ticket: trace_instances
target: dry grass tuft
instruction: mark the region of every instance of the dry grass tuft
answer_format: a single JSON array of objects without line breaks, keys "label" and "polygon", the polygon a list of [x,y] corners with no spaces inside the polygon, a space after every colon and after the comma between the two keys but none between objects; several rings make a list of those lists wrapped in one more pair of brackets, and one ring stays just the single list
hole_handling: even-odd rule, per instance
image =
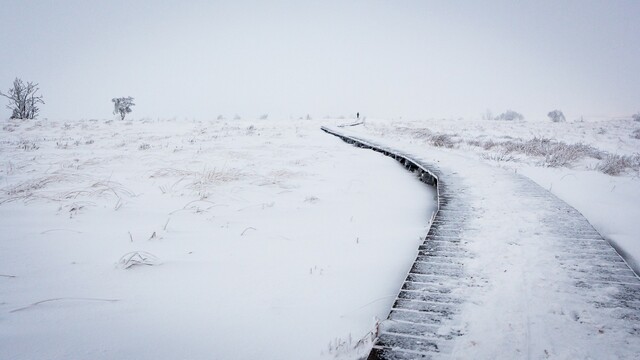
[{"label": "dry grass tuft", "polygon": [[600,171],[606,174],[614,176],[622,174],[628,170],[632,170],[636,171],[640,170],[640,155],[636,154],[631,156],[627,156],[614,154],[612,155],[608,155],[603,159],[600,162],[596,167],[596,170]]}]

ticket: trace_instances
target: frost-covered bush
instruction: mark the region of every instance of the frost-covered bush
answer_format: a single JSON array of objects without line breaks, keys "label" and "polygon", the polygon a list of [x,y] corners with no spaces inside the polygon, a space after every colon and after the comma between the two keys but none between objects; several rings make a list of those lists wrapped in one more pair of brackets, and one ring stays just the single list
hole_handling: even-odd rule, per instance
[{"label": "frost-covered bush", "polygon": [[556,122],[564,122],[567,120],[566,119],[562,111],[558,110],[554,110],[548,113],[548,115],[551,121]]},{"label": "frost-covered bush", "polygon": [[134,98],[129,96],[130,97],[113,98],[112,101],[114,104],[114,109],[113,114],[115,115],[119,114],[123,121],[126,115],[127,114],[132,112],[131,107],[135,105],[133,102]]},{"label": "frost-covered bush", "polygon": [[561,142],[554,145],[553,147],[545,157],[543,165],[549,167],[557,167],[568,166],[578,160],[582,158],[586,155],[584,151],[578,146],[570,145]]},{"label": "frost-covered bush", "polygon": [[632,119],[635,121],[640,121],[640,112],[637,113],[633,115],[632,114]]},{"label": "frost-covered bush", "polygon": [[620,174],[624,172],[628,169],[632,169],[637,171],[640,167],[640,156],[638,155],[628,156],[613,154],[607,156],[601,160],[599,164],[596,166],[596,170],[600,171],[606,174],[615,176]]},{"label": "frost-covered bush", "polygon": [[516,111],[508,110],[503,113],[499,115],[494,119],[497,120],[503,120],[508,121],[519,120],[523,120],[524,116]]},{"label": "frost-covered bush", "polygon": [[454,142],[451,137],[450,135],[444,134],[436,134],[438,135],[433,135],[429,140],[430,143],[434,146],[438,147],[453,148],[454,144]]},{"label": "frost-covered bush", "polygon": [[632,136],[632,137],[636,139],[640,139],[640,129],[637,129],[633,131]]},{"label": "frost-covered bush", "polygon": [[494,144],[493,146],[501,146],[506,154],[512,153],[520,153],[534,157],[543,157],[544,159],[541,163],[542,166],[555,167],[567,166],[580,159],[586,157],[591,157],[597,159],[602,159],[602,153],[596,148],[581,143],[573,144],[569,144],[552,140],[547,138],[540,138],[536,137],[526,141],[519,140],[509,141]]}]

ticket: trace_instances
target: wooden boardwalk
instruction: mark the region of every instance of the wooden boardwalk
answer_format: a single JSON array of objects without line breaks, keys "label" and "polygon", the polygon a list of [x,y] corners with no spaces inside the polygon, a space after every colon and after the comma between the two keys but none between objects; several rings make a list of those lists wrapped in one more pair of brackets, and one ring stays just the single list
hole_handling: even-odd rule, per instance
[{"label": "wooden boardwalk", "polygon": [[[467,330],[469,319],[466,314],[480,311],[499,312],[499,304],[477,303],[480,295],[509,286],[485,277],[482,269],[500,266],[502,262],[510,264],[509,271],[519,271],[516,285],[524,310],[529,303],[548,304],[552,314],[552,305],[562,308],[571,305],[580,311],[557,315],[558,319],[573,318],[569,328],[586,326],[579,318],[587,314],[594,323],[599,319],[615,324],[631,352],[640,347],[633,339],[640,339],[640,280],[617,253],[580,213],[524,176],[486,166],[466,172],[464,167],[457,168],[418,158],[336,129],[323,127],[324,131],[356,146],[373,150],[398,160],[424,182],[437,187],[439,209],[432,221],[432,225],[402,286],[386,320],[381,323],[378,336],[368,359],[416,359],[449,358],[459,348]],[[514,340],[522,342],[523,358],[541,357],[550,350],[560,353],[564,349],[536,349],[534,337],[542,337],[556,325],[530,319],[538,315],[543,319],[556,319],[545,314],[537,314],[532,310],[523,321],[526,335]],[[500,242],[505,255],[475,259],[488,234],[487,227],[504,228],[512,233],[503,234],[504,242]],[[493,196],[505,196],[498,207],[482,199]],[[535,252],[535,263],[520,257],[521,251]],[[497,346],[510,335],[497,334]],[[472,176],[483,177],[483,181],[473,181]],[[499,188],[507,188],[507,193],[500,195]],[[598,346],[597,339],[598,330],[594,336],[594,346]],[[544,297],[536,288],[547,290]],[[514,280],[505,277],[505,283]],[[626,358],[624,351],[619,357]]]}]

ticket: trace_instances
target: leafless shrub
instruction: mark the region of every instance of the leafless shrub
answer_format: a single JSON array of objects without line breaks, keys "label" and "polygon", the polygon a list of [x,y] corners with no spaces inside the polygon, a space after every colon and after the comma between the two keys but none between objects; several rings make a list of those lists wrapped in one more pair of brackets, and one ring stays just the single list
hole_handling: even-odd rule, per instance
[{"label": "leafless shrub", "polygon": [[521,114],[515,111],[511,110],[508,110],[503,113],[499,115],[494,119],[497,120],[503,120],[508,121],[519,120],[523,120],[524,118],[525,117]]},{"label": "leafless shrub", "polygon": [[438,147],[453,148],[454,144],[454,142],[449,134],[440,134],[432,136],[429,140],[429,142],[434,146]]},{"label": "leafless shrub", "polygon": [[634,130],[631,136],[631,137],[636,139],[640,139],[640,129],[635,129],[637,130]]},{"label": "leafless shrub", "polygon": [[640,112],[638,112],[632,115],[632,119],[635,121],[640,121]]},{"label": "leafless shrub", "polygon": [[147,143],[144,143],[140,144],[140,145],[138,149],[141,150],[146,150],[150,149],[151,145]]},{"label": "leafless shrub", "polygon": [[640,155],[636,155],[628,156],[623,155],[611,154],[604,157],[596,167],[596,170],[600,171],[606,174],[614,176],[625,172],[626,170],[631,169],[636,171],[640,169]]}]

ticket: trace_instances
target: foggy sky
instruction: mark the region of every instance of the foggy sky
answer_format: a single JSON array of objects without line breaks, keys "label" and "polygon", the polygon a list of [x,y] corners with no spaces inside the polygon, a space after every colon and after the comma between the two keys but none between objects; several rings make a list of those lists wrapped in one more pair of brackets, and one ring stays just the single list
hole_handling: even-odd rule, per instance
[{"label": "foggy sky", "polygon": [[[211,119],[220,114],[255,118],[267,112],[270,117],[348,115],[358,112],[373,117],[406,118],[453,117],[478,118],[488,108],[495,114],[511,108],[531,119],[545,118],[548,111],[561,108],[570,120],[582,116],[627,116],[640,110],[640,1],[228,1],[84,0],[66,1],[0,0],[0,89],[6,92],[15,77],[38,82],[46,102],[40,116],[54,119],[111,118],[111,97],[132,95],[136,100],[133,116]],[[0,97],[0,118],[8,118],[10,114]]]}]

